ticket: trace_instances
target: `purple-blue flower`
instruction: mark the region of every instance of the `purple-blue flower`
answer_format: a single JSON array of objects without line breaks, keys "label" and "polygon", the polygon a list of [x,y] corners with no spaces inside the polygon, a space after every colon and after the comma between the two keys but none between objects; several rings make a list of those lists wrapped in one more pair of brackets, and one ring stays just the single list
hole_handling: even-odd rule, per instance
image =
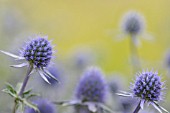
[{"label": "purple-blue flower", "polygon": [[139,14],[135,12],[129,12],[125,14],[122,20],[122,24],[121,25],[122,31],[126,33],[126,34],[133,35],[137,35],[141,33],[142,32],[143,32],[145,25],[144,18]]},{"label": "purple-blue flower", "polygon": [[[162,113],[162,110],[168,113],[169,113],[169,112],[158,104],[158,102],[162,100],[163,99],[162,95],[163,97],[163,90],[165,89],[164,84],[164,82],[162,82],[160,77],[157,72],[149,71],[144,71],[142,72],[137,74],[136,76],[137,76],[134,85],[133,83],[131,87],[132,93],[124,92],[123,90],[120,94],[119,92],[118,95],[127,97],[129,96],[134,97],[138,97],[136,98],[140,99],[139,106],[141,106],[137,108],[143,108],[142,109],[144,108],[144,104],[146,103],[150,104],[156,108],[160,113]],[[141,109],[137,109],[139,110]]]},{"label": "purple-blue flower", "polygon": [[58,102],[58,104],[66,106],[69,105],[73,105],[75,109],[76,112],[74,113],[101,113],[101,111],[106,111],[104,112],[112,113],[112,110],[105,105],[104,103],[106,99],[107,98],[105,98],[108,91],[106,86],[107,86],[102,72],[99,68],[95,67],[89,67],[84,73],[78,84],[75,94],[76,99],[69,101]]},{"label": "purple-blue flower", "polygon": [[135,83],[132,88],[133,90],[133,94],[138,97],[139,97],[144,100],[147,101],[158,101],[162,100],[162,96],[163,84],[161,81],[161,79],[158,75],[158,73],[155,73],[151,71],[150,72],[148,71],[140,73],[139,73],[136,79]]},{"label": "purple-blue flower", "polygon": [[27,108],[25,111],[25,113],[56,113],[56,110],[54,105],[49,101],[43,99],[39,99],[37,100],[34,102],[32,102],[36,105],[40,112],[36,111],[35,110],[31,108]]},{"label": "purple-blue flower", "polygon": [[48,83],[50,84],[50,83],[47,78],[51,78],[57,81],[58,83],[58,80],[47,70],[47,66],[48,66],[53,56],[52,57],[53,52],[51,43],[48,40],[48,36],[36,35],[35,35],[32,40],[26,43],[22,50],[20,55],[15,55],[11,53],[0,50],[0,52],[4,53],[5,54],[14,58],[23,63],[16,65],[11,65],[11,67],[19,68],[27,66],[28,68],[29,66],[29,74],[33,73],[35,69],[37,71],[43,79]]},{"label": "purple-blue flower", "polygon": [[132,39],[129,40],[133,41],[131,42],[137,46],[142,44],[141,43],[139,39],[139,36],[143,36],[141,38],[148,40],[153,40],[153,36],[146,32],[146,26],[145,19],[143,15],[136,11],[127,11],[129,12],[125,13],[121,21],[120,28],[122,32],[120,35],[117,36],[120,38],[126,38],[124,37],[128,36]]},{"label": "purple-blue flower", "polygon": [[78,85],[76,92],[76,98],[84,102],[90,101],[91,102],[103,102],[105,101],[106,91],[106,85],[105,81],[103,77],[103,74],[100,69],[93,67],[88,69],[87,69],[83,75]]},{"label": "purple-blue flower", "polygon": [[38,38],[32,40],[26,44],[22,53],[22,56],[25,57],[25,58],[28,62],[33,63],[36,67],[40,68],[41,67],[47,67],[50,62],[50,61],[52,57],[52,47],[49,41],[45,38],[41,36],[36,37]]}]

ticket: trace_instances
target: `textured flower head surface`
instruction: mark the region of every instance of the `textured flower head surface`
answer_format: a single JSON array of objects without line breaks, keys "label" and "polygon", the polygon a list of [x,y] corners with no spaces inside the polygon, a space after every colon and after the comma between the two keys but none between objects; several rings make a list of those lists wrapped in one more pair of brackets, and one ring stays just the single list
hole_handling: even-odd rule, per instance
[{"label": "textured flower head surface", "polygon": [[78,99],[84,102],[88,101],[93,102],[103,102],[105,101],[106,89],[106,84],[102,74],[101,70],[95,67],[90,67],[92,68],[87,69],[81,79],[79,83],[77,88],[76,95],[77,99]]},{"label": "textured flower head surface", "polygon": [[144,71],[142,72],[137,74],[137,76],[135,82],[131,87],[132,93],[124,92],[117,94],[121,96],[125,96],[138,97],[136,98],[140,99],[140,106],[143,110],[144,104],[144,103],[148,102],[148,106],[150,104],[154,106],[160,113],[162,113],[162,111],[160,110],[162,110],[169,113],[168,111],[159,105],[158,106],[158,102],[162,100],[163,98],[163,91],[165,88],[164,83],[166,82],[162,82],[160,77],[157,72],[149,71]]},{"label": "textured flower head surface", "polygon": [[[38,108],[40,112],[39,113],[49,113],[56,113],[55,106],[50,102],[46,100],[42,99],[39,99],[35,101],[34,104],[37,105]],[[27,108],[25,112],[26,113],[37,113],[38,112],[31,108]]]},{"label": "textured flower head surface", "polygon": [[50,61],[52,57],[52,47],[50,43],[47,39],[47,37],[42,37],[44,36],[37,35],[37,38],[32,40],[26,44],[22,53],[22,56],[25,57],[25,58],[28,62],[33,63],[36,67],[40,68],[41,67],[47,67],[50,62]]},{"label": "textured flower head surface", "polygon": [[135,83],[132,88],[133,90],[134,95],[141,98],[142,99],[146,100],[147,101],[158,101],[162,100],[162,90],[164,89],[163,86],[163,82],[161,82],[161,78],[159,77],[157,72],[147,71],[145,72],[139,73],[136,79]]},{"label": "textured flower head surface", "polygon": [[145,26],[145,22],[143,17],[138,13],[133,11],[126,13],[123,18],[122,21],[121,27],[123,32],[127,34],[133,35],[137,35],[144,31]]},{"label": "textured flower head surface", "polygon": [[16,59],[18,62],[18,60],[23,63],[16,65],[11,65],[11,67],[19,68],[27,66],[28,68],[29,66],[28,70],[29,74],[33,73],[35,69],[37,71],[43,79],[48,83],[51,84],[48,80],[47,78],[51,78],[57,81],[58,83],[58,80],[46,69],[48,65],[49,65],[52,58],[53,50],[52,52],[52,47],[50,41],[48,41],[48,36],[36,35],[35,35],[32,40],[27,43],[21,52],[21,54],[19,56],[5,51],[0,50],[0,52],[5,54]]}]

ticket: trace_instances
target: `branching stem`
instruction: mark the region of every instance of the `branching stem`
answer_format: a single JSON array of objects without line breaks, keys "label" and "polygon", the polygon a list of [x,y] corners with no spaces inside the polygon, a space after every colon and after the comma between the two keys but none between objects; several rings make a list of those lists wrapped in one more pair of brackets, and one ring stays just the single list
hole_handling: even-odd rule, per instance
[{"label": "branching stem", "polygon": [[[24,95],[22,95],[24,91],[30,77],[30,73],[31,73],[33,69],[33,65],[31,63],[29,66],[24,80],[20,91],[18,95],[22,97]],[[14,103],[13,112],[11,113],[16,113],[17,107],[17,102],[15,98]]]}]

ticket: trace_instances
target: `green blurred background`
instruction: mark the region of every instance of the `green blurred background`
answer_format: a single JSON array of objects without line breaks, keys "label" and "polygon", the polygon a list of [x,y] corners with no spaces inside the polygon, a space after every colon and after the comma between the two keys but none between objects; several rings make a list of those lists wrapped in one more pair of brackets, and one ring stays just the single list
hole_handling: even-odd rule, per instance
[{"label": "green blurred background", "polygon": [[[117,76],[121,76],[125,81],[127,87],[135,76],[131,69],[130,54],[129,40],[116,41],[116,38],[121,32],[119,27],[122,16],[131,9],[140,12],[145,18],[147,27],[145,31],[154,37],[154,40],[150,41],[145,40],[141,40],[142,46],[138,48],[139,54],[143,69],[156,69],[163,77],[163,79],[167,81],[167,87],[169,84],[169,79],[167,69],[164,64],[164,60],[165,52],[169,49],[170,39],[170,13],[169,0],[60,0],[31,0],[27,1],[19,0],[0,0],[0,49],[15,53],[18,53],[19,48],[21,48],[24,42],[27,41],[29,36],[40,33],[48,35],[57,50],[55,61],[64,67],[64,71],[72,70],[74,59],[79,52],[86,53],[89,59],[92,57],[88,65],[98,65],[104,72],[108,76],[118,72]],[[0,89],[3,88],[6,81],[11,81],[14,85],[18,81],[22,82],[23,78],[20,80],[16,74],[21,73],[21,70],[17,69],[12,69],[8,65],[17,63],[4,55],[0,54],[0,77]],[[7,100],[8,96],[1,93],[0,98],[0,112],[4,113],[8,109],[7,104],[3,105]],[[74,75],[65,74],[66,77],[74,78]],[[166,97],[165,103],[169,103]],[[83,71],[83,68],[79,73],[80,75]],[[167,89],[167,98],[169,94]]]}]

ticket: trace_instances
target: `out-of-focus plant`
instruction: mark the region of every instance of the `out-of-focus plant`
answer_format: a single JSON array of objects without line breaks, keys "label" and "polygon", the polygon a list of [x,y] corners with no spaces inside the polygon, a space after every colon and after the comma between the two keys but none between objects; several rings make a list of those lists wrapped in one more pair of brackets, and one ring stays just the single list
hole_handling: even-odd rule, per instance
[{"label": "out-of-focus plant", "polygon": [[95,67],[91,67],[87,69],[83,75],[77,87],[75,94],[76,99],[74,100],[61,102],[57,102],[57,104],[62,104],[60,105],[66,106],[73,105],[76,113],[99,113],[108,112],[112,112],[112,110],[107,107],[104,103],[106,99],[107,90],[107,85],[104,78],[103,79],[103,75],[100,69]]},{"label": "out-of-focus plant", "polygon": [[149,34],[145,33],[146,26],[144,17],[139,13],[134,11],[130,11],[128,12],[124,15],[122,19],[120,28],[121,28],[123,36],[121,34],[121,37],[125,37],[124,35],[128,36],[130,37],[129,42],[130,40],[130,44],[131,56],[132,64],[134,72],[138,71],[141,67],[141,61],[140,63],[137,47],[138,46],[140,45],[139,37],[142,35],[143,35],[143,38],[150,39],[151,39],[151,35],[150,37]]},{"label": "out-of-focus plant", "polygon": [[[47,100],[43,99],[39,99],[33,102],[36,106],[37,104],[38,110],[39,108],[40,113],[56,113],[56,110],[54,104]],[[31,108],[27,108],[24,113],[38,113],[38,112]]]}]

